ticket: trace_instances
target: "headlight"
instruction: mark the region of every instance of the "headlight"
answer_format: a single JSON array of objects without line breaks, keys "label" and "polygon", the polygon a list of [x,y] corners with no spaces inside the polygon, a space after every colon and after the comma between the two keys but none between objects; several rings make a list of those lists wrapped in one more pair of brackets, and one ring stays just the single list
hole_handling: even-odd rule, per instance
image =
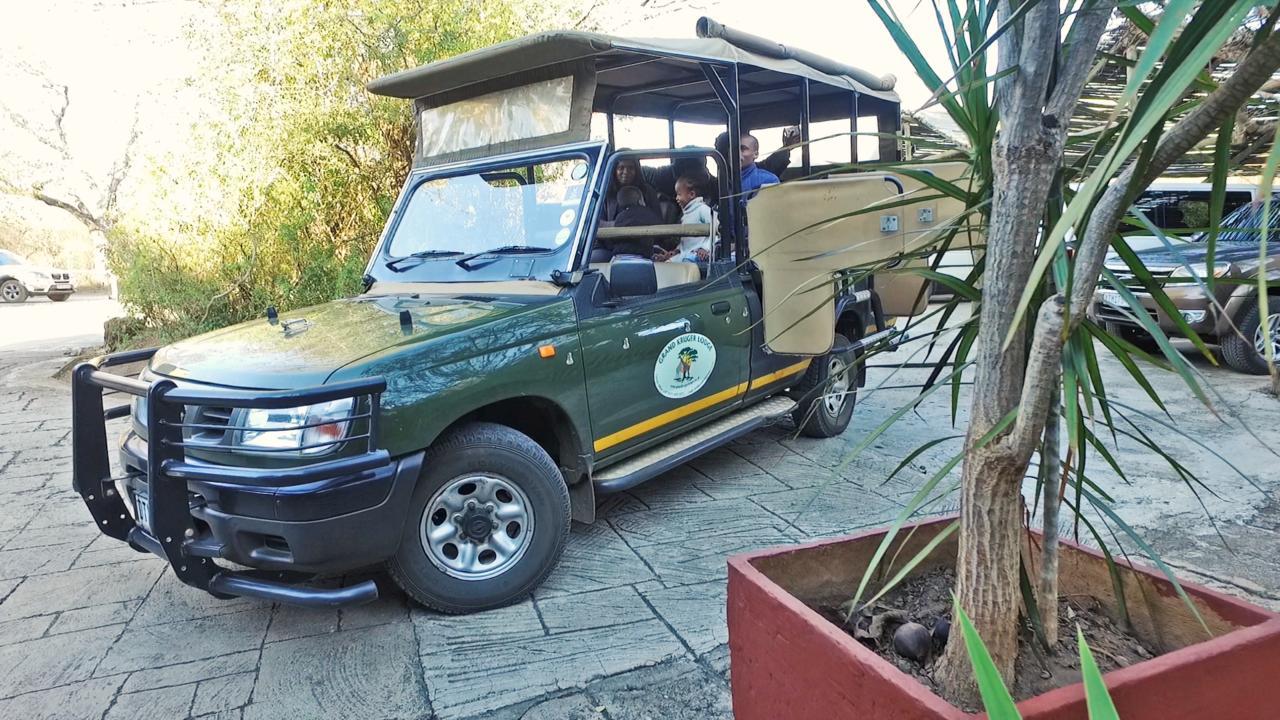
[{"label": "headlight", "polygon": [[250,409],[245,413],[240,444],[244,446],[275,450],[297,450],[304,454],[315,454],[329,450],[346,435],[354,401],[351,397],[314,405],[282,409]]},{"label": "headlight", "polygon": [[1205,278],[1211,275],[1214,277],[1220,277],[1226,273],[1230,267],[1230,263],[1215,263],[1211,273],[1206,263],[1190,263],[1186,266],[1180,265],[1174,268],[1170,276],[1172,278]]}]

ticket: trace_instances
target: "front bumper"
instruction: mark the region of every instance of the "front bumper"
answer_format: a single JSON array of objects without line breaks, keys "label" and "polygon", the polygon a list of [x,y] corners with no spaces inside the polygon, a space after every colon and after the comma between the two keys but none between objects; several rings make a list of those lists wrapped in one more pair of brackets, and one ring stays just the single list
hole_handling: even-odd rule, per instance
[{"label": "front bumper", "polygon": [[[340,572],[385,560],[398,544],[406,506],[421,465],[421,453],[394,460],[376,445],[379,399],[386,382],[376,378],[292,391],[257,391],[179,387],[166,378],[147,382],[105,372],[102,368],[148,360],[155,350],[113,354],[78,365],[73,376],[73,483],[103,533],[166,559],[183,582],[221,597],[248,596],[310,606],[340,606],[372,601],[378,593],[372,580],[344,588],[323,588],[281,579]],[[188,405],[215,404],[226,407],[284,408],[350,397],[368,408],[368,413],[353,417],[367,432],[349,437],[348,444],[365,440],[362,452],[290,468],[257,469],[188,460],[184,448],[184,408]],[[131,432],[120,449],[124,477],[111,478],[105,421],[129,415],[129,403],[104,410],[103,389],[145,397],[149,443]],[[149,518],[138,518],[138,493],[146,497]],[[217,565],[221,558],[254,569],[235,571]]]},{"label": "front bumper", "polygon": [[51,294],[71,294],[75,292],[75,287],[73,283],[69,281],[53,280],[55,281],[44,281],[26,282],[24,285],[30,295],[45,296]]},{"label": "front bumper", "polygon": [[[1184,314],[1183,319],[1191,329],[1201,336],[1214,336],[1222,317],[1214,303],[1206,296],[1198,292],[1184,295],[1169,294],[1170,300],[1178,311]],[[1112,323],[1146,332],[1144,324],[1127,305],[1120,307],[1104,301],[1105,291],[1095,292],[1094,300],[1088,312],[1090,318],[1096,322]],[[1179,325],[1155,300],[1149,293],[1133,291],[1149,319],[1157,325],[1170,337],[1181,336]]]}]

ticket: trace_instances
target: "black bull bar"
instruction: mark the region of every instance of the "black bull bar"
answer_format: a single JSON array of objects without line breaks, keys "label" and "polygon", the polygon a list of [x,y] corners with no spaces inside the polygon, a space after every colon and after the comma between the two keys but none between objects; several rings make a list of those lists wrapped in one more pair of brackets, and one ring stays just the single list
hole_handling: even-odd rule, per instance
[{"label": "black bull bar", "polygon": [[[392,462],[387,451],[376,447],[379,399],[387,384],[381,376],[295,390],[269,391],[182,387],[167,378],[150,382],[107,372],[104,368],[149,360],[156,348],[105,355],[80,364],[74,369],[72,394],[73,486],[85,502],[100,532],[125,542],[140,552],[150,552],[168,561],[180,581],[220,597],[248,596],[297,605],[317,607],[350,606],[375,600],[379,593],[372,579],[343,588],[324,588],[263,579],[258,571],[233,571],[219,566],[195,541],[198,531],[189,507],[188,480],[251,482],[287,476],[290,483],[316,482],[385,467]],[[367,419],[365,434],[346,436],[344,443],[367,440],[365,452],[286,469],[259,469],[187,462],[184,439],[184,408],[188,405],[215,405],[232,408],[281,409],[345,399],[353,398],[350,425],[354,429],[356,419]],[[131,414],[130,402],[104,410],[104,389],[146,398],[147,454],[146,478],[151,532],[147,531],[129,511],[111,475],[106,422]],[[363,398],[367,398],[367,413],[356,414]]]}]

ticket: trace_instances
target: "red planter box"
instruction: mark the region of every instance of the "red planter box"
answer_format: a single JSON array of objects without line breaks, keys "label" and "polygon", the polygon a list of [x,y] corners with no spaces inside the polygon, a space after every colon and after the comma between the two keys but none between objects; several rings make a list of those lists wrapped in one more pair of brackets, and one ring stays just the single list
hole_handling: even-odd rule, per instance
[{"label": "red planter box", "polygon": [[[736,720],[826,719],[833,720],[962,719],[984,717],[961,711],[866,648],[805,604],[846,601],[855,588],[885,532],[877,530],[849,537],[735,556],[729,559],[728,619],[733,705]],[[1210,640],[1161,572],[1141,566],[1124,564],[1121,568],[1125,598],[1136,634],[1162,655],[1104,675],[1121,717],[1127,720],[1262,720],[1280,717],[1280,615],[1197,585],[1181,583],[1214,635]],[[1060,551],[1060,591],[1065,594],[1089,594],[1114,607],[1114,590],[1102,555],[1066,541]],[[1082,686],[1075,683],[1017,704],[1025,720],[1083,720],[1088,716]],[[954,519],[950,518],[919,524],[898,557],[911,557]],[[954,563],[956,549],[954,534],[917,571]]]}]

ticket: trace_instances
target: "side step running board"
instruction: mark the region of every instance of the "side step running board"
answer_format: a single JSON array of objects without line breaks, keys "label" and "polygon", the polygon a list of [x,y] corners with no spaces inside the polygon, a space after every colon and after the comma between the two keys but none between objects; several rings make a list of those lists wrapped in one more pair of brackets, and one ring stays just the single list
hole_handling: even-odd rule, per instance
[{"label": "side step running board", "polygon": [[725,417],[607,468],[594,476],[592,480],[596,492],[603,494],[622,491],[639,484],[790,413],[797,405],[790,397],[776,396]]}]

